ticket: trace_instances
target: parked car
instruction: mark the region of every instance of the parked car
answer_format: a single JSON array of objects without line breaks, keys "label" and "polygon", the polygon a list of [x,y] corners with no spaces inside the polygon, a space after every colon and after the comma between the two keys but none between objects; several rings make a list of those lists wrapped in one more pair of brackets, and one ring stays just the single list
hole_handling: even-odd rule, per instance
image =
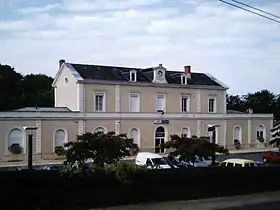
[{"label": "parked car", "polygon": [[244,159],[234,158],[233,159],[229,159],[225,160],[220,163],[220,167],[255,167],[257,166],[253,160]]},{"label": "parked car", "polygon": [[152,168],[159,169],[171,169],[171,166],[167,163],[166,159],[164,159],[161,155],[153,153],[147,152],[139,152],[136,157],[135,162],[136,165],[143,166],[147,166],[147,168],[152,169]]},{"label": "parked car", "polygon": [[261,167],[265,167],[266,165],[266,163],[264,162],[259,161],[255,161],[256,166]]},{"label": "parked car", "polygon": [[189,166],[187,167],[208,167],[209,165],[209,163],[201,161],[202,160],[195,160],[194,162],[190,161],[181,161],[185,164]]},{"label": "parked car", "polygon": [[171,166],[173,168],[184,168],[188,167],[188,164],[185,164],[177,159],[178,158],[171,159],[167,157],[165,158],[166,160],[169,164],[173,165],[173,167]]},{"label": "parked car", "polygon": [[268,151],[270,152],[265,152],[263,155],[263,161],[266,163],[280,163],[280,152],[276,151]]}]

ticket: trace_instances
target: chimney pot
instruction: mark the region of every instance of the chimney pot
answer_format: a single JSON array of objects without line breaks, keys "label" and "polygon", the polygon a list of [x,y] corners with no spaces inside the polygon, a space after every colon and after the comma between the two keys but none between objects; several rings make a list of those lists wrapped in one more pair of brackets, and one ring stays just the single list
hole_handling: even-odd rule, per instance
[{"label": "chimney pot", "polygon": [[60,59],[59,62],[59,69],[61,67],[64,62],[65,64],[65,60],[64,59]]},{"label": "chimney pot", "polygon": [[191,66],[187,65],[189,66],[185,66],[184,68],[185,70],[185,74],[190,74],[191,72]]},{"label": "chimney pot", "polygon": [[191,78],[191,67],[189,64],[188,66],[184,66],[185,73],[187,76],[187,78]]}]

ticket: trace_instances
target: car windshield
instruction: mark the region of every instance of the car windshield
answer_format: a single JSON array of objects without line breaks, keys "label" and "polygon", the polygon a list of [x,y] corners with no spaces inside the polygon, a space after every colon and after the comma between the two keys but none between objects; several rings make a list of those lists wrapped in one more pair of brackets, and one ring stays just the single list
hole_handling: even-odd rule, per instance
[{"label": "car windshield", "polygon": [[163,158],[152,158],[152,162],[156,165],[166,165],[167,163],[165,159]]}]

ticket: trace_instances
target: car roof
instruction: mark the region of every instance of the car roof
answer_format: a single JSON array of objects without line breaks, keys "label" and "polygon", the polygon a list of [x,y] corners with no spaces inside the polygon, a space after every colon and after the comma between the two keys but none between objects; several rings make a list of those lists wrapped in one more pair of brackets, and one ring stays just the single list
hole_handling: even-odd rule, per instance
[{"label": "car roof", "polygon": [[139,157],[140,156],[147,156],[151,158],[162,158],[162,156],[161,155],[149,152],[140,152],[136,155]]},{"label": "car roof", "polygon": [[235,158],[231,158],[233,159],[228,159],[221,162],[223,162],[238,163],[238,164],[249,163],[254,163],[254,161],[253,160],[245,159]]}]

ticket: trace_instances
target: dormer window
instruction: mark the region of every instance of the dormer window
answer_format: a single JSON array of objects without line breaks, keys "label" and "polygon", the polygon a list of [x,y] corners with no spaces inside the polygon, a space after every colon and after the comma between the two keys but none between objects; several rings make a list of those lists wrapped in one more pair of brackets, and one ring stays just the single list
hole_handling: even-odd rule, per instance
[{"label": "dormer window", "polygon": [[130,71],[130,81],[132,82],[136,82],[137,80],[137,74],[135,70],[131,70],[133,71]]},{"label": "dormer window", "polygon": [[187,76],[185,75],[181,75],[181,84],[183,85],[187,85]]}]

